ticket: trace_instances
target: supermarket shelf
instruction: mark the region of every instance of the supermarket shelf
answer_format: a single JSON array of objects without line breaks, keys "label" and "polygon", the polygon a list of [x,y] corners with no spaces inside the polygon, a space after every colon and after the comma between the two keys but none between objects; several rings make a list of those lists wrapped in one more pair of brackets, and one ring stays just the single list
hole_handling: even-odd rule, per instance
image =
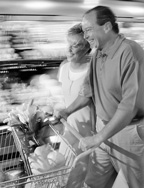
[{"label": "supermarket shelf", "polygon": [[[6,71],[19,69],[37,68],[48,68],[50,69],[58,67],[63,60],[64,59],[49,60],[51,59],[43,59],[29,60],[25,60],[21,59],[23,60],[12,60],[4,61],[0,61],[0,71]],[[1,73],[3,72],[0,72]]]}]

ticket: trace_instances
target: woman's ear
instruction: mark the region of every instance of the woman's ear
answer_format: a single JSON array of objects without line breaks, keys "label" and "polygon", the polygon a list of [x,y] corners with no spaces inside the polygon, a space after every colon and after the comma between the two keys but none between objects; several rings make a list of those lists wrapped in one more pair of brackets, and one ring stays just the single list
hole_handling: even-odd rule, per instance
[{"label": "woman's ear", "polygon": [[107,33],[111,30],[112,30],[112,26],[111,22],[106,22],[104,25],[104,32]]}]

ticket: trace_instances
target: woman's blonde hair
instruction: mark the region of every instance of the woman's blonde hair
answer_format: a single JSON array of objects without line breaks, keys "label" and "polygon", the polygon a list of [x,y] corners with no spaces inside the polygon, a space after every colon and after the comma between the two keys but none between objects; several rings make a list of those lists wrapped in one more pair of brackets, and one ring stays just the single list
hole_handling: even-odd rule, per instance
[{"label": "woman's blonde hair", "polygon": [[83,36],[85,34],[83,32],[81,23],[77,24],[71,27],[68,31],[68,35],[73,34],[71,35],[79,34]]},{"label": "woman's blonde hair", "polygon": [[85,47],[87,50],[88,48],[90,52],[90,49],[91,51],[89,43],[87,41],[84,37],[84,32],[83,32],[81,23],[79,23],[75,25],[70,28],[67,33],[68,36],[73,35],[77,35],[82,37],[83,41],[84,45],[85,43]]}]

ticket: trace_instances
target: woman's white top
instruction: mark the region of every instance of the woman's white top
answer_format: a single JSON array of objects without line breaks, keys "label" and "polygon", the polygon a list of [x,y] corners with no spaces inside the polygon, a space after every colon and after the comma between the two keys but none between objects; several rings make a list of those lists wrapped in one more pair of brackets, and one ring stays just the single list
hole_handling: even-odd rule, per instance
[{"label": "woman's white top", "polygon": [[[87,65],[86,69],[78,71],[78,70],[75,71],[71,70],[70,66],[70,62],[66,62],[60,66],[59,75],[59,80],[62,84],[62,88],[65,100],[66,107],[68,107],[77,97],[81,88],[82,83],[83,84],[85,77],[87,74],[89,67],[89,63],[87,63]],[[87,106],[83,108],[70,115],[67,120],[69,124],[75,128],[83,137],[91,135],[91,126],[92,120],[90,107],[88,106]]]}]

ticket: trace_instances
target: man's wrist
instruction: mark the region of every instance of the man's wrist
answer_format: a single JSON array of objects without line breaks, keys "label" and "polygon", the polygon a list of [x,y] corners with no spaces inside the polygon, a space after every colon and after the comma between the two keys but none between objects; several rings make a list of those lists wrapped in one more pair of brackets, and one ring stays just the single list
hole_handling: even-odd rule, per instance
[{"label": "man's wrist", "polygon": [[94,142],[96,145],[100,145],[103,141],[103,138],[101,134],[99,133],[98,133],[93,136],[94,138]]}]

